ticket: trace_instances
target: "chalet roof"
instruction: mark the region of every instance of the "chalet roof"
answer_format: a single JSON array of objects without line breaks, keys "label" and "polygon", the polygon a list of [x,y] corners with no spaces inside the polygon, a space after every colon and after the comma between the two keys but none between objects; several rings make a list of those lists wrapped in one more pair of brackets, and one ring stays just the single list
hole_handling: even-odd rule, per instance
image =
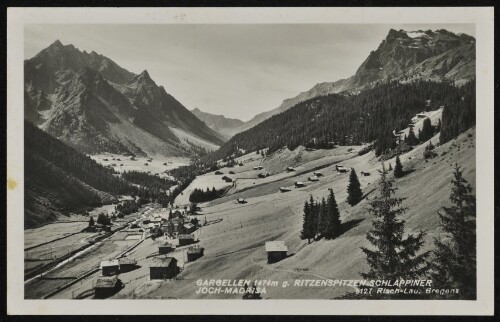
[{"label": "chalet roof", "polygon": [[119,266],[119,262],[116,258],[115,260],[105,260],[101,261],[100,266],[101,270],[104,267]]},{"label": "chalet roof", "polygon": [[152,263],[150,266],[151,267],[166,267],[170,266],[173,261],[174,264],[178,262],[177,261],[175,258],[171,257],[154,257]]},{"label": "chalet roof", "polygon": [[166,242],[158,246],[161,247],[167,247],[171,248],[174,246],[170,243]]},{"label": "chalet roof", "polygon": [[193,234],[181,234],[183,235],[179,235],[178,238],[179,239],[194,239],[194,238]]},{"label": "chalet roof", "polygon": [[116,285],[118,281],[118,279],[116,276],[112,276],[110,277],[99,277],[96,282],[94,288],[114,288]]},{"label": "chalet roof", "polygon": [[119,259],[118,260],[120,265],[136,265],[137,263],[137,261],[129,258],[121,258]]},{"label": "chalet roof", "polygon": [[186,229],[190,229],[194,227],[195,226],[191,223],[188,223],[184,224],[184,226]]},{"label": "chalet roof", "polygon": [[266,252],[270,252],[279,251],[279,252],[284,251],[286,252],[288,249],[284,241],[267,241],[265,244],[265,246]]},{"label": "chalet roof", "polygon": [[204,248],[197,245],[195,246],[189,247],[188,251],[186,252],[189,254],[195,254],[202,253],[204,250]]}]

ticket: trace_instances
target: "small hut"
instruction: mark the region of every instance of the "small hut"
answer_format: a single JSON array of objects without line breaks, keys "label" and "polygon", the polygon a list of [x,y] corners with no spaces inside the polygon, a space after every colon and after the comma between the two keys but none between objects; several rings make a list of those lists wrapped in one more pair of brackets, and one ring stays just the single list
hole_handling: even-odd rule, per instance
[{"label": "small hut", "polygon": [[101,272],[101,276],[110,276],[115,275],[119,273],[119,262],[116,258],[115,260],[107,260],[101,261],[100,266]]},{"label": "small hut", "polygon": [[265,249],[267,253],[268,257],[268,263],[272,263],[277,262],[285,258],[286,258],[288,249],[284,241],[269,241],[265,243]]},{"label": "small hut", "polygon": [[183,227],[184,233],[188,234],[192,234],[196,229],[196,226],[191,223],[187,223],[183,225]]},{"label": "small hut", "polygon": [[158,246],[158,253],[161,255],[165,255],[173,251],[174,250],[174,246],[172,244],[168,243],[165,243]]},{"label": "small hut", "polygon": [[100,299],[108,297],[114,295],[121,287],[121,282],[116,276],[113,276],[109,277],[98,277],[94,287],[94,297]]},{"label": "small hut", "polygon": [[201,257],[204,255],[204,248],[199,246],[200,245],[196,245],[189,248],[187,252],[187,258],[188,262],[192,262]]},{"label": "small hut", "polygon": [[194,243],[194,236],[191,234],[183,234],[178,236],[179,242],[179,246],[183,246],[188,245]]},{"label": "small hut", "polygon": [[168,279],[172,278],[177,274],[179,270],[177,266],[177,260],[172,257],[168,257],[155,257],[150,267],[150,279]]},{"label": "small hut", "polygon": [[129,258],[120,258],[119,260],[118,258],[119,266],[119,272],[122,273],[131,271],[137,268],[137,261]]}]

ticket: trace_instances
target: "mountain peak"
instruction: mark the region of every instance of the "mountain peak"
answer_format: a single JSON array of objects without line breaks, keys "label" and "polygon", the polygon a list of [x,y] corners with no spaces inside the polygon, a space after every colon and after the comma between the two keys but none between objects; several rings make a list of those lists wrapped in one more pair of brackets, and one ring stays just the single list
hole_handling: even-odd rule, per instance
[{"label": "mountain peak", "polygon": [[60,48],[65,46],[58,40],[54,41],[50,46],[51,47],[56,47]]},{"label": "mountain peak", "polygon": [[408,37],[407,33],[403,30],[401,29],[398,31],[394,29],[390,29],[388,34],[386,38],[387,39],[388,39],[407,38],[409,38]]},{"label": "mountain peak", "polygon": [[144,70],[139,76],[147,79],[151,79],[151,78],[147,70]]},{"label": "mountain peak", "polygon": [[140,84],[156,85],[156,84],[152,79],[149,74],[147,70],[145,70],[136,76],[131,80],[130,79],[129,84],[135,84],[133,83]]}]

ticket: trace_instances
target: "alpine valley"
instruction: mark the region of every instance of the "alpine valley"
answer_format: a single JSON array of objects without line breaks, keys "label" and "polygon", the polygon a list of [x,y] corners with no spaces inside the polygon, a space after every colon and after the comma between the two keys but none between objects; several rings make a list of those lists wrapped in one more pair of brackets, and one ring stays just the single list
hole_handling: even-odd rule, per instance
[{"label": "alpine valley", "polygon": [[[145,72],[134,75],[108,58],[56,42],[25,62],[25,281],[25,298],[230,299],[475,299],[476,77],[476,40],[471,36],[443,30],[391,30],[350,77],[340,80],[326,79],[309,90],[284,100],[279,107],[257,115],[248,122],[210,113],[203,106],[186,108]],[[424,293],[398,296],[390,286],[382,295],[370,296],[373,289],[346,285],[327,286],[335,280],[433,280],[437,289],[461,288],[461,294]],[[214,279],[245,286],[232,288],[229,292],[211,293],[205,285]],[[465,234],[460,247],[449,246],[456,241],[455,231]]]}]

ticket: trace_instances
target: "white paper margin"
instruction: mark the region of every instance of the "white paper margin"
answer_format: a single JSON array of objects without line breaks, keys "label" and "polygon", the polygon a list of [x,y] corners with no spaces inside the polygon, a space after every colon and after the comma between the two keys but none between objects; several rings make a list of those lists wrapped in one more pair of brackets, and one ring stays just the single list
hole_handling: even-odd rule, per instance
[{"label": "white paper margin", "polygon": [[[433,8],[7,8],[7,178],[17,181],[16,189],[8,189],[7,200],[7,314],[102,314],[106,315],[167,314],[263,314],[372,315],[492,315],[494,311],[494,184],[494,44],[494,11],[492,7],[470,7],[452,8],[437,7]],[[254,301],[232,300],[139,300],[24,300],[23,259],[23,212],[24,174],[23,95],[24,23],[74,23],[87,24],[104,23],[145,24],[186,23],[317,23],[354,24],[377,23],[389,24],[432,23],[472,23],[476,25],[477,124],[476,131],[477,148],[476,152],[477,242],[478,297],[476,301],[423,300],[276,300]]]}]

